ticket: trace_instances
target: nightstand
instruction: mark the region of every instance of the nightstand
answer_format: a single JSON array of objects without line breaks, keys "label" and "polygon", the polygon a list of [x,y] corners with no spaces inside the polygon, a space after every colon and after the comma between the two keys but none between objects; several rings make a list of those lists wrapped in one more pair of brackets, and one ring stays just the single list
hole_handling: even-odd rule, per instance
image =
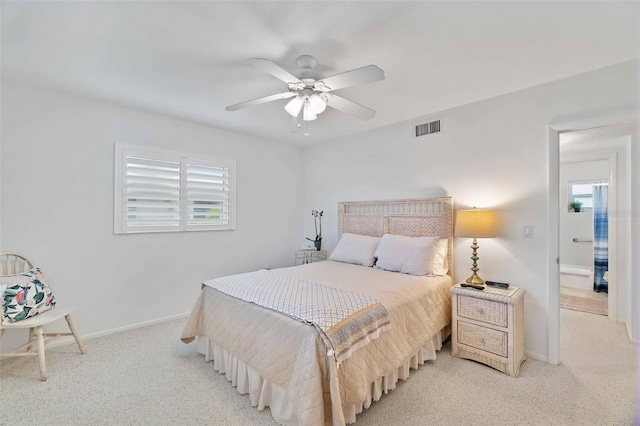
[{"label": "nightstand", "polygon": [[457,284],[451,288],[452,298],[452,355],[481,362],[513,377],[518,377],[521,363],[526,359],[524,352],[524,298],[525,290],[520,288],[511,286],[507,289],[492,288],[487,286],[483,291],[470,288],[464,288]]},{"label": "nightstand", "polygon": [[317,262],[323,261],[327,260],[327,250],[303,249],[301,250],[297,250],[295,254],[295,262],[296,266],[299,265]]}]

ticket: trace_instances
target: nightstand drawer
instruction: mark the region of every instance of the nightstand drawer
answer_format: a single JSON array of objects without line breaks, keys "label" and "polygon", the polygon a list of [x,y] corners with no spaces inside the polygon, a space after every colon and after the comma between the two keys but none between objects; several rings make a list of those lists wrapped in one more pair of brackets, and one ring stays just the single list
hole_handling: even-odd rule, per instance
[{"label": "nightstand drawer", "polygon": [[457,308],[459,316],[468,318],[499,326],[503,327],[507,327],[507,305],[504,303],[495,302],[461,295],[458,299],[458,304]]},{"label": "nightstand drawer", "polygon": [[495,330],[460,321],[458,322],[457,337],[459,343],[473,347],[505,357],[508,357],[508,333]]}]

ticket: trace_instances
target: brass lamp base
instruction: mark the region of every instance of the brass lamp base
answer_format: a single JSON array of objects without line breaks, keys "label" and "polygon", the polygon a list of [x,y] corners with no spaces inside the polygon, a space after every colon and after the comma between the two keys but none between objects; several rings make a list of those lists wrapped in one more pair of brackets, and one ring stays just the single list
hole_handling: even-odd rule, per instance
[{"label": "brass lamp base", "polygon": [[466,279],[465,283],[474,284],[483,285],[485,281],[482,279],[474,272],[473,275]]},{"label": "brass lamp base", "polygon": [[473,284],[482,285],[485,281],[478,276],[476,272],[480,269],[477,266],[477,261],[479,258],[477,255],[477,250],[479,247],[476,238],[474,238],[471,248],[473,249],[473,254],[471,258],[473,261],[473,265],[471,269],[473,272],[472,276],[466,279],[466,283]]}]

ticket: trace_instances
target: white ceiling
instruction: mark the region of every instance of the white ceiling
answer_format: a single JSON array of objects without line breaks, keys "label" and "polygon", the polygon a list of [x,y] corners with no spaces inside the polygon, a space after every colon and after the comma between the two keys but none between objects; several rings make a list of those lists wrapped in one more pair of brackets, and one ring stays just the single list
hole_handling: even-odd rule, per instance
[{"label": "white ceiling", "polygon": [[[640,51],[640,2],[266,2],[13,2],[1,1],[0,5],[2,30],[2,77],[42,84],[225,129],[275,140],[304,144],[349,135],[614,64],[637,58]],[[234,112],[224,111],[227,105],[287,90],[284,83],[245,62],[249,58],[268,58],[291,72],[296,69],[295,58],[302,54],[314,55],[322,72],[328,76],[374,63],[386,72],[386,80],[336,91],[342,96],[378,111],[372,120],[365,122],[329,108],[309,125],[310,137],[289,131],[290,116],[283,109],[286,99]]]}]

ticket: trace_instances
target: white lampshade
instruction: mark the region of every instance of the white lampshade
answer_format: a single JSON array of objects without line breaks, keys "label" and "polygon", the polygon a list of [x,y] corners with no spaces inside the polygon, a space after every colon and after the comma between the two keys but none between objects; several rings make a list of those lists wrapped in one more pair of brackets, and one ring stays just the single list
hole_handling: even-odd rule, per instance
[{"label": "white lampshade", "polygon": [[309,98],[309,102],[312,110],[315,114],[319,114],[323,112],[326,108],[326,103],[324,99],[320,96],[318,94],[314,94]]},{"label": "white lampshade", "polygon": [[296,96],[290,101],[289,101],[285,107],[285,109],[288,113],[294,117],[298,116],[302,107],[304,103],[305,102],[303,97],[301,96]]},{"label": "white lampshade", "polygon": [[306,121],[310,121],[314,120],[318,117],[317,116],[313,111],[311,107],[311,105],[309,101],[304,102],[303,116],[303,120]]}]

